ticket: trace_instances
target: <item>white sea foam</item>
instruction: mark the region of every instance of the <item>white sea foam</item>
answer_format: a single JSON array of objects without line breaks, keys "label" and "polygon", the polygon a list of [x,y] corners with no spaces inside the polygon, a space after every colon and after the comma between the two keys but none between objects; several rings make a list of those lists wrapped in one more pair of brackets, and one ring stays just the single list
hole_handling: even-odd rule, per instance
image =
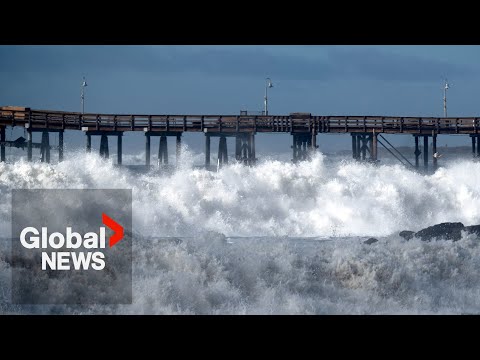
[{"label": "white sea foam", "polygon": [[218,173],[192,168],[192,156],[185,152],[183,166],[171,173],[152,172],[144,174],[115,167],[110,161],[103,161],[95,154],[78,154],[57,165],[21,162],[13,164],[0,163],[0,231],[8,235],[10,206],[10,189],[16,188],[133,188],[134,229],[146,236],[190,236],[203,230],[220,232],[228,236],[384,236],[405,229],[417,230],[423,227],[446,221],[460,221],[467,225],[480,223],[480,163],[466,161],[450,164],[431,175],[424,175],[410,171],[398,165],[375,166],[343,161],[326,165],[323,155],[318,155],[311,161],[298,164],[265,160],[255,167],[232,164],[221,169]]},{"label": "white sea foam", "polygon": [[[18,188],[133,188],[133,228],[138,235],[134,245],[134,304],[130,306],[74,308],[19,308],[8,305],[9,267],[5,257],[0,262],[0,310],[6,312],[52,311],[146,313],[379,313],[480,312],[480,251],[475,236],[466,236],[459,242],[443,241],[423,243],[418,240],[407,242],[395,235],[403,229],[416,230],[445,221],[460,221],[467,225],[480,224],[480,163],[465,161],[448,164],[431,175],[415,173],[398,165],[369,165],[346,161],[328,163],[320,153],[312,161],[296,164],[266,159],[253,168],[231,163],[217,173],[191,167],[197,158],[184,150],[182,166],[168,174],[155,171],[145,174],[119,168],[93,154],[75,154],[59,165],[21,162],[13,164],[0,163],[0,232],[3,237],[10,237],[10,189]],[[141,240],[150,237],[174,236],[184,238],[183,243]],[[366,246],[360,237],[379,236],[380,242]],[[249,238],[231,240],[231,245],[223,237],[243,236]]]}]

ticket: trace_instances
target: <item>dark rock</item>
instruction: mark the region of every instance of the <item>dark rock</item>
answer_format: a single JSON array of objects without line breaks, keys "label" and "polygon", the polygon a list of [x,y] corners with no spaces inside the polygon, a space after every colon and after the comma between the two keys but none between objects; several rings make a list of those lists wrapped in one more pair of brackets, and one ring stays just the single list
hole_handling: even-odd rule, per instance
[{"label": "dark rock", "polygon": [[465,226],[464,230],[468,233],[474,234],[478,236],[480,236],[480,225],[474,225],[470,226]]},{"label": "dark rock", "polygon": [[461,231],[465,228],[463,224],[459,222],[454,223],[443,223],[428,227],[417,232],[415,236],[419,238],[423,241],[427,241],[431,240],[435,238],[439,239],[450,240],[456,241],[461,239]]},{"label": "dark rock", "polygon": [[368,240],[364,241],[364,244],[368,244],[368,245],[372,244],[376,242],[377,242],[379,241],[375,238],[369,238]]},{"label": "dark rock", "polygon": [[415,234],[415,232],[414,231],[410,231],[404,230],[399,233],[399,236],[403,237],[407,241],[413,238]]}]

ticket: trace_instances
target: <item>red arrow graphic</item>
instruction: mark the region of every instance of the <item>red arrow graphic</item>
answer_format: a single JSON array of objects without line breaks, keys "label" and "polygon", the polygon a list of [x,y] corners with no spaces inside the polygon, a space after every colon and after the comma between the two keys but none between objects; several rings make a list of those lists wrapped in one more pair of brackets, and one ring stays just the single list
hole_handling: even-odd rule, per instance
[{"label": "red arrow graphic", "polygon": [[102,213],[102,220],[103,224],[104,224],[112,230],[114,231],[114,233],[109,239],[109,246],[112,247],[120,241],[124,236],[124,228],[104,213]]}]

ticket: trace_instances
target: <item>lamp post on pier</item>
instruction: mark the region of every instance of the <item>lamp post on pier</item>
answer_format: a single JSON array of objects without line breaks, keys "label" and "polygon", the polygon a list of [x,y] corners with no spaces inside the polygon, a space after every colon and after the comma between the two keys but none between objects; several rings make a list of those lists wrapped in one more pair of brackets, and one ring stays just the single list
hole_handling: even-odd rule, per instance
[{"label": "lamp post on pier", "polygon": [[264,105],[264,115],[268,115],[268,88],[272,88],[273,86],[273,84],[270,78],[266,78],[265,90]]},{"label": "lamp post on pier", "polygon": [[83,80],[81,87],[81,100],[82,114],[84,114],[84,110],[85,96],[85,88],[87,85],[86,80],[84,75]]}]

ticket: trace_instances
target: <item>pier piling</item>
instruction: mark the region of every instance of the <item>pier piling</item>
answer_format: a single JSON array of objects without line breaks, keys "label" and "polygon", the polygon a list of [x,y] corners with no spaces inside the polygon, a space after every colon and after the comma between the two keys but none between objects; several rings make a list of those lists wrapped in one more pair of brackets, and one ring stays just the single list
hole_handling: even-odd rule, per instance
[{"label": "pier piling", "polygon": [[86,152],[89,153],[91,152],[91,136],[90,134],[86,134]]},{"label": "pier piling", "polygon": [[255,153],[255,137],[254,133],[246,133],[242,134],[237,134],[235,137],[235,157],[237,161],[241,162],[246,165],[254,165],[256,160]]},{"label": "pier piling", "polygon": [[480,138],[478,135],[474,134],[470,135],[472,143],[472,154],[473,158],[479,158],[480,156]]},{"label": "pier piling", "polygon": [[180,163],[181,151],[181,134],[177,134],[176,137],[176,164],[178,167]]},{"label": "pier piling", "polygon": [[122,141],[123,133],[122,133],[118,135],[117,136],[117,163],[118,165],[122,165]]},{"label": "pier piling", "polygon": [[310,157],[311,157],[315,154],[317,147],[318,149],[317,143],[317,139],[315,130],[311,132],[310,147]]},{"label": "pier piling", "polygon": [[158,165],[168,165],[168,147],[167,138],[165,135],[161,135],[163,136],[160,136],[159,148],[158,157]]},{"label": "pier piling", "polygon": [[480,157],[480,141],[479,136],[475,136],[477,140],[477,157]]},{"label": "pier piling", "polygon": [[[378,157],[377,133],[374,131],[371,133],[351,133],[352,141],[352,156],[354,160],[361,161],[369,161],[376,162]],[[367,151],[370,157],[367,160]]]},{"label": "pier piling", "polygon": [[45,162],[50,163],[50,151],[49,136],[49,132],[45,130],[46,131],[42,131],[41,151],[41,162]]},{"label": "pier piling", "polygon": [[5,132],[6,127],[5,126],[1,126],[0,129],[0,140],[2,143],[0,146],[0,160],[1,162],[5,162],[5,146],[2,142],[6,141],[6,130]]},{"label": "pier piling", "polygon": [[242,137],[241,135],[237,135],[235,138],[235,158],[237,161],[241,161],[242,159]]},{"label": "pier piling", "polygon": [[220,165],[227,164],[228,164],[228,158],[227,143],[226,138],[225,136],[221,136],[219,140],[218,158],[219,160]]},{"label": "pier piling", "polygon": [[109,157],[108,137],[106,134],[102,134],[101,136],[100,143],[100,156],[105,159],[108,159]]},{"label": "pier piling", "polygon": [[30,163],[32,160],[32,131],[30,127],[28,128],[27,129],[27,159]]},{"label": "pier piling", "polygon": [[367,137],[366,135],[362,135],[360,136],[362,144],[361,146],[362,160],[363,161],[367,160],[366,159],[366,154],[368,147],[368,142]]},{"label": "pier piling", "polygon": [[145,157],[146,155],[145,162],[146,166],[150,166],[150,148],[151,150],[150,141],[150,136],[147,132],[145,135]]},{"label": "pier piling", "polygon": [[377,151],[378,147],[377,142],[377,134],[374,129],[372,135],[370,135],[370,158],[372,162],[376,162],[378,159]]},{"label": "pier piling", "polygon": [[353,159],[357,160],[357,139],[356,135],[352,133],[351,135],[352,141],[352,155]]},{"label": "pier piling", "polygon": [[300,133],[296,134],[293,134],[293,143],[292,147],[293,151],[293,156],[292,161],[295,163],[300,161],[304,161],[309,159],[312,152],[312,135],[309,133]]},{"label": "pier piling", "polygon": [[205,166],[208,167],[210,166],[210,134],[206,133],[205,136]]},{"label": "pier piling", "polygon": [[428,136],[424,136],[424,147],[423,151],[424,155],[424,167],[426,171],[428,168]]},{"label": "pier piling", "polygon": [[64,134],[63,130],[61,131],[59,131],[59,136],[58,153],[58,162],[62,162],[64,157]]},{"label": "pier piling", "polygon": [[356,160],[359,161],[361,160],[361,139],[359,135],[355,135],[356,141]]},{"label": "pier piling", "polygon": [[480,157],[480,142],[478,138],[478,134],[477,136],[474,137],[477,139],[477,157]]},{"label": "pier piling", "polygon": [[419,167],[419,158],[421,154],[421,151],[419,149],[419,141],[418,136],[414,136],[415,142],[415,149],[414,153],[415,157],[415,168],[418,169]]},{"label": "pier piling", "polygon": [[250,133],[250,147],[251,151],[249,161],[249,165],[255,165],[257,159],[256,159],[255,140],[255,135],[254,133]]}]

